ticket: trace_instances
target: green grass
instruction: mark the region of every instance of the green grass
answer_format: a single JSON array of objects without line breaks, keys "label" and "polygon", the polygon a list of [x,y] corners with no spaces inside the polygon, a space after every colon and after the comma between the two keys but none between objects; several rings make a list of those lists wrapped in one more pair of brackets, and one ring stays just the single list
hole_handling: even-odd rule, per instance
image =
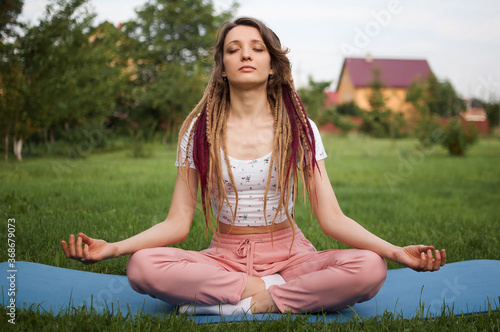
[{"label": "green grass", "polygon": [[[449,262],[477,259],[500,259],[500,167],[500,140],[484,139],[474,146],[464,158],[451,157],[440,147],[424,152],[415,149],[416,141],[408,139],[395,141],[357,137],[339,137],[323,135],[328,155],[327,170],[339,201],[345,213],[362,224],[371,231],[397,245],[424,243],[447,249]],[[175,147],[153,146],[153,157],[145,159],[131,159],[129,151],[117,151],[92,155],[81,161],[62,158],[27,158],[21,163],[13,162],[0,166],[0,209],[6,228],[8,218],[16,218],[16,259],[75,269],[106,273],[125,274],[126,257],[107,261],[87,267],[65,258],[58,243],[70,234],[82,231],[93,237],[114,241],[133,235],[164,219],[167,213],[175,179]],[[141,316],[134,320],[80,312],[61,313],[55,318],[38,313],[36,308],[18,314],[16,323],[25,330],[42,326],[48,330],[88,330],[225,330],[329,330],[333,326],[320,323],[312,324],[286,316],[278,322],[269,322],[227,323],[208,326],[198,326],[182,317],[161,317]],[[495,307],[489,314],[458,317],[446,315],[432,320],[405,320],[389,317],[342,325],[345,330],[495,330],[500,330],[500,314]],[[297,208],[297,222],[305,234],[318,249],[341,248],[345,246],[323,235],[317,223],[309,218],[309,208],[300,204]],[[201,250],[209,244],[210,236],[206,236],[202,214],[197,210],[191,232],[187,240],[177,247]],[[7,250],[0,251],[0,261],[7,261]],[[6,316],[3,307],[0,311],[0,322],[4,325]],[[7,232],[1,231],[0,242],[6,243]],[[397,264],[390,263],[388,268],[399,268]]]}]

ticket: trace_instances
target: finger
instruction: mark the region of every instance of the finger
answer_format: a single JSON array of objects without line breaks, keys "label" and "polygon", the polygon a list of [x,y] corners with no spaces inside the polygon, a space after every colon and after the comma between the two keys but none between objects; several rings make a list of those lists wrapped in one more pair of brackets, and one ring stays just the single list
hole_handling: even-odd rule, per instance
[{"label": "finger", "polygon": [[426,266],[426,262],[427,258],[424,252],[421,252],[420,256],[421,254],[419,265],[419,269],[420,271],[424,270],[425,266]]},{"label": "finger", "polygon": [[439,251],[440,250],[435,250],[434,254],[435,258],[434,266],[433,267],[433,271],[438,271],[440,269],[441,263],[441,255]]},{"label": "finger", "polygon": [[85,243],[91,245],[93,241],[94,240],[83,233],[82,234],[81,232],[77,235],[82,238],[83,243]]},{"label": "finger", "polygon": [[441,251],[441,266],[445,265],[446,261],[446,251],[447,250],[443,249]]},{"label": "finger", "polygon": [[86,244],[85,243],[84,250],[84,258],[85,258],[82,262],[86,265],[94,264],[99,261],[95,259],[95,256],[93,259],[91,252],[90,254],[89,246]]},{"label": "finger", "polygon": [[85,259],[86,260],[90,260],[91,255],[89,251],[89,247],[88,244],[85,244],[83,251],[83,256]]},{"label": "finger", "polygon": [[71,234],[68,241],[69,247],[69,257],[72,258],[76,257],[75,242],[75,238],[73,234]]},{"label": "finger", "polygon": [[434,247],[433,246],[421,245],[420,247],[420,251],[423,252],[427,252],[430,248],[430,250],[434,250]]},{"label": "finger", "polygon": [[427,261],[426,270],[431,271],[432,271],[434,261],[432,251],[433,250],[429,249],[427,251]]},{"label": "finger", "polygon": [[64,253],[67,258],[71,257],[69,255],[69,249],[67,244],[64,240],[62,241],[61,242],[61,246]]},{"label": "finger", "polygon": [[82,244],[82,239],[79,235],[77,240],[76,247],[76,256],[81,259],[82,257],[83,259]]}]

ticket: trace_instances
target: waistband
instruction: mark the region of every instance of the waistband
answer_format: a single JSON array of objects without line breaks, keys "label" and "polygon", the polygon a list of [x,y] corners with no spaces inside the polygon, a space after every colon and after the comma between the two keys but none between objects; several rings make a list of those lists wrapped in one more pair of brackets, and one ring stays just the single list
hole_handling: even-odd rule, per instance
[{"label": "waistband", "polygon": [[230,234],[218,233],[213,235],[212,241],[218,242],[222,244],[238,244],[244,241],[258,242],[265,243],[278,243],[283,241],[290,242],[290,238],[292,237],[295,231],[295,236],[302,233],[300,229],[296,225],[292,225],[292,226],[282,230],[277,231],[270,233],[258,234],[254,234],[234,235]]}]

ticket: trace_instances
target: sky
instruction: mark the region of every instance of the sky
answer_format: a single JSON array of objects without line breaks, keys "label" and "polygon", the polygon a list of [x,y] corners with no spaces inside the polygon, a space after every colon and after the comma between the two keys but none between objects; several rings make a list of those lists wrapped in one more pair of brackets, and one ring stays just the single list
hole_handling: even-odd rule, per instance
[{"label": "sky", "polygon": [[[425,59],[439,80],[449,80],[462,97],[500,100],[500,0],[439,0],[358,0],[354,1],[322,0],[241,0],[235,16],[250,16],[260,19],[276,32],[284,46],[290,49],[289,57],[292,63],[292,73],[297,86],[306,85],[310,76],[315,81],[331,81],[331,89],[335,91],[344,59],[348,57],[365,57],[369,55],[374,58]],[[89,0],[97,14],[96,23],[107,21],[117,24],[135,19],[135,9],[140,8],[147,0]],[[28,19],[35,23],[43,13],[48,0],[25,0],[21,19]],[[213,0],[216,10],[222,10],[230,8],[232,0]]]}]

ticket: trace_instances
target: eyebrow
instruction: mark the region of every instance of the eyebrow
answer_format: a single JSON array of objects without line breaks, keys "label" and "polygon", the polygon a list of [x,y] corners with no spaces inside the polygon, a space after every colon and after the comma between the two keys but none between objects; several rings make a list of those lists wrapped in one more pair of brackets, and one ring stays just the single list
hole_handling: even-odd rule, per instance
[{"label": "eyebrow", "polygon": [[[262,40],[254,39],[250,41],[252,42],[250,43],[261,43],[265,45],[265,44]],[[225,45],[226,48],[229,44],[234,43],[238,43],[242,41],[239,40],[233,40],[229,42]]]}]

